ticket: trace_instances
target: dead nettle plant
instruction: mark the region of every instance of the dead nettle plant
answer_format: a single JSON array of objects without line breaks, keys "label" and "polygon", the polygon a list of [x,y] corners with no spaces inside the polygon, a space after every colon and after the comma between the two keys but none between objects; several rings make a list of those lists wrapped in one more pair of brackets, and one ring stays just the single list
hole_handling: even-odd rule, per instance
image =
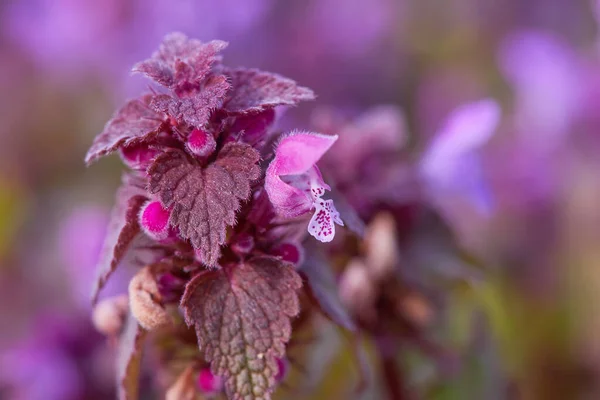
[{"label": "dead nettle plant", "polygon": [[[338,212],[317,163],[336,141],[338,136],[299,131],[283,134],[274,130],[276,108],[314,99],[313,91],[279,75],[254,69],[226,67],[220,53],[228,44],[221,41],[201,42],[177,33],[168,35],[153,56],[132,68],[150,79],[154,84],[148,92],[122,106],[95,139],[85,159],[88,165],[104,156],[117,152],[129,170],[122,179],[92,294],[94,304],[105,283],[120,264],[151,255],[129,284],[129,307],[123,307],[123,298],[103,300],[96,308],[95,322],[118,339],[118,382],[120,399],[136,399],[143,343],[153,331],[182,319],[193,330],[204,361],[191,362],[169,393],[193,393],[188,384],[196,372],[201,384],[223,392],[231,399],[269,399],[281,376],[292,320],[300,311],[298,294],[304,283],[298,270],[304,258],[303,240],[310,234],[320,242],[330,242],[350,209]],[[339,309],[334,298],[302,274],[314,296],[325,303],[324,310]],[[354,328],[343,310],[329,314],[346,327]],[[210,370],[194,371],[203,362]]]}]

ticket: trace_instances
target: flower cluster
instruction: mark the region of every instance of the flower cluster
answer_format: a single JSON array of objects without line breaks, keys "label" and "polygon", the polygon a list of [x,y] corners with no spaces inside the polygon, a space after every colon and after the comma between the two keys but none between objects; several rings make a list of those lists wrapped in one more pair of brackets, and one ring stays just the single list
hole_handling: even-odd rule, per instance
[{"label": "flower cluster", "polygon": [[282,76],[253,69],[224,67],[220,53],[227,43],[219,41],[203,43],[180,34],[169,34],[152,58],[135,65],[133,71],[143,74],[156,83],[151,92],[128,102],[117,112],[94,141],[86,157],[88,165],[103,156],[116,152],[131,170],[124,177],[117,199],[99,267],[93,295],[95,301],[101,288],[119,264],[128,259],[146,260],[129,285],[130,317],[110,310],[123,301],[108,299],[97,305],[98,325],[112,327],[108,331],[120,334],[120,390],[130,398],[136,389],[132,366],[140,362],[139,352],[148,332],[175,326],[178,303],[188,326],[194,326],[204,360],[189,362],[190,374],[200,374],[200,382],[212,381],[196,367],[207,362],[230,398],[268,398],[282,375],[280,365],[285,356],[285,345],[291,334],[290,319],[300,312],[297,292],[303,283],[296,269],[304,258],[301,243],[307,232],[323,243],[334,239],[336,225],[344,225],[332,200],[324,198],[329,189],[316,164],[335,142],[338,137],[307,132],[275,133],[275,108],[313,99],[313,92]]}]

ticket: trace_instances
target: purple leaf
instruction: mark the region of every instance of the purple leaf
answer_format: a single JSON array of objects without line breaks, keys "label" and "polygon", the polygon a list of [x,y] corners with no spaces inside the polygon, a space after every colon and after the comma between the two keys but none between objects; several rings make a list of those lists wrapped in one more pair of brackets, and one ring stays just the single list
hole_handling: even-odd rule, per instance
[{"label": "purple leaf", "polygon": [[209,120],[211,114],[216,108],[220,108],[227,93],[230,87],[225,76],[220,75],[211,77],[209,81],[200,89],[193,91],[188,95],[183,97],[175,97],[165,94],[158,95],[152,99],[150,106],[155,110],[169,115],[179,121],[183,121],[190,125],[200,128]]},{"label": "purple leaf", "polygon": [[163,125],[163,117],[150,108],[150,103],[153,96],[148,94],[140,98],[128,101],[122,108],[118,110],[99,135],[97,135],[88,152],[85,159],[86,164],[89,165],[101,157],[109,154],[121,147],[129,146],[139,144],[147,141],[159,134]]},{"label": "purple leaf", "polygon": [[241,68],[239,69],[227,69],[224,73],[230,77],[233,89],[228,98],[225,105],[226,111],[237,114],[252,113],[260,112],[273,107],[281,105],[295,105],[299,102],[305,100],[313,100],[315,97],[313,91],[308,88],[300,86],[294,81],[279,75],[254,69],[249,69]]},{"label": "purple leaf", "polygon": [[117,353],[117,387],[119,400],[137,400],[139,389],[139,378],[140,374],[143,345],[146,335],[146,331],[141,328],[135,318],[131,315],[129,315],[123,332],[120,338]]},{"label": "purple leaf", "polygon": [[183,152],[176,150],[168,150],[157,158],[147,171],[150,177],[149,190],[152,194],[157,194],[164,207],[172,209],[170,220],[172,226],[177,227],[182,238],[190,240],[194,248],[200,251],[203,263],[215,267],[220,256],[220,247],[225,240],[227,226],[234,225],[236,212],[240,209],[240,202],[247,199],[250,194],[250,182],[258,178],[260,171],[256,164],[259,159],[258,153],[249,145],[238,143],[228,143],[221,150],[215,162],[204,168],[192,163]]},{"label": "purple leaf", "polygon": [[117,194],[116,204],[111,214],[111,218],[102,250],[96,271],[96,275],[92,292],[92,303],[96,303],[99,293],[120,262],[124,257],[131,243],[141,230],[138,221],[138,214],[143,204],[146,200],[142,190],[126,182],[130,179],[126,176],[124,180],[124,185],[119,190]]},{"label": "purple leaf", "polygon": [[244,263],[227,265],[221,270],[205,271],[195,276],[188,284],[181,303],[187,324],[195,326],[199,346],[204,352],[214,374],[223,377],[227,396],[233,400],[269,400],[274,389],[279,369],[277,359],[285,356],[285,343],[289,340],[291,332],[290,318],[299,314],[299,304],[297,291],[302,285],[301,278],[291,265],[276,258],[263,256],[252,259]]},{"label": "purple leaf", "polygon": [[186,86],[199,84],[209,73],[213,64],[221,59],[218,53],[227,47],[227,43],[222,41],[213,41],[206,43],[193,39],[188,39],[183,33],[171,33],[165,37],[157,52],[153,54],[151,58],[137,64],[133,68],[133,72],[139,72],[165,87],[176,89],[187,89]]},{"label": "purple leaf", "polygon": [[306,277],[309,287],[314,298],[317,302],[322,312],[334,322],[339,325],[350,331],[355,332],[357,328],[351,316],[342,303],[338,293],[338,287],[330,265],[321,252],[313,246],[310,246],[313,248],[307,249],[305,261],[300,268],[300,272]]}]

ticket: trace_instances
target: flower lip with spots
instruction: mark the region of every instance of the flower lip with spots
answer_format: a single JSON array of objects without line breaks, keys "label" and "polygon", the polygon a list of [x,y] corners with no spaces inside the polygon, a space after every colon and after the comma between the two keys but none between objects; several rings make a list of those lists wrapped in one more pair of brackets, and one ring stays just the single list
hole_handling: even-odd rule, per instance
[{"label": "flower lip with spots", "polygon": [[334,239],[335,233],[335,223],[343,227],[343,223],[332,201],[324,199],[325,191],[331,189],[325,182],[316,164],[335,142],[339,136],[305,132],[293,132],[280,140],[275,151],[275,156],[268,168],[266,174],[265,187],[270,200],[279,215],[289,218],[297,217],[305,214],[314,209],[314,214],[308,225],[308,232],[321,242],[328,242]]}]

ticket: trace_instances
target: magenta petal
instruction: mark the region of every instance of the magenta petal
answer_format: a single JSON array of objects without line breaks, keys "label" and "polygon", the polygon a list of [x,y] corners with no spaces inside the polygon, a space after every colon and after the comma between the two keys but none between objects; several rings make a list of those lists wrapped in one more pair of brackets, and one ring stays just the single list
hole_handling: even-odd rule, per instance
[{"label": "magenta petal", "polygon": [[221,391],[223,387],[223,382],[222,378],[212,373],[209,368],[204,368],[199,372],[197,383],[198,387],[202,393],[207,394],[215,394]]},{"label": "magenta petal", "polygon": [[[458,107],[449,117],[446,124],[422,158],[420,166],[421,172],[428,190],[436,196],[444,197],[449,192],[462,192],[470,198],[472,193],[480,193],[473,188],[483,188],[484,184],[479,163],[474,156],[479,147],[485,144],[495,131],[500,119],[500,109],[497,103],[490,99],[488,99]],[[479,195],[473,200],[477,204],[483,203]],[[470,190],[465,190],[466,186]]]},{"label": "magenta petal", "polygon": [[467,104],[459,107],[451,113],[442,129],[437,135],[429,149],[426,157],[441,157],[456,156],[472,150],[475,150],[487,142],[491,137],[499,122],[500,116],[500,107],[493,99],[486,99],[476,102]]},{"label": "magenta petal", "polygon": [[265,181],[265,188],[270,200],[278,214],[290,218],[299,216],[309,211],[312,206],[312,200],[300,190],[282,181],[279,176],[274,173],[270,165],[267,171]]},{"label": "magenta petal", "polygon": [[468,104],[460,107],[451,114],[442,130],[436,137],[423,156],[421,163],[421,170],[428,179],[437,179],[449,174],[457,159],[483,145],[493,134],[499,122],[500,116],[500,109],[497,103],[490,99]]},{"label": "magenta petal", "polygon": [[527,30],[513,33],[504,40],[499,51],[499,65],[502,72],[515,91],[516,102],[514,122],[523,139],[534,147],[548,149],[558,145],[573,123],[573,119],[582,103],[581,97],[584,91],[584,82],[582,66],[576,52],[564,41],[559,37],[542,31]]},{"label": "magenta petal", "polygon": [[275,151],[275,157],[269,166],[266,173],[265,188],[270,200],[279,214],[286,217],[294,217],[304,214],[312,208],[312,199],[303,191],[283,181],[279,176],[294,175],[300,175],[309,171],[338,138],[337,136],[332,136],[306,132],[297,132],[285,136],[279,143]]},{"label": "magenta petal", "polygon": [[280,175],[297,175],[306,172],[315,164],[316,164],[335,142],[339,137],[336,135],[325,135],[316,133],[304,132],[295,132],[285,136],[280,140],[275,153],[275,158],[268,168],[273,168],[273,173]]}]

